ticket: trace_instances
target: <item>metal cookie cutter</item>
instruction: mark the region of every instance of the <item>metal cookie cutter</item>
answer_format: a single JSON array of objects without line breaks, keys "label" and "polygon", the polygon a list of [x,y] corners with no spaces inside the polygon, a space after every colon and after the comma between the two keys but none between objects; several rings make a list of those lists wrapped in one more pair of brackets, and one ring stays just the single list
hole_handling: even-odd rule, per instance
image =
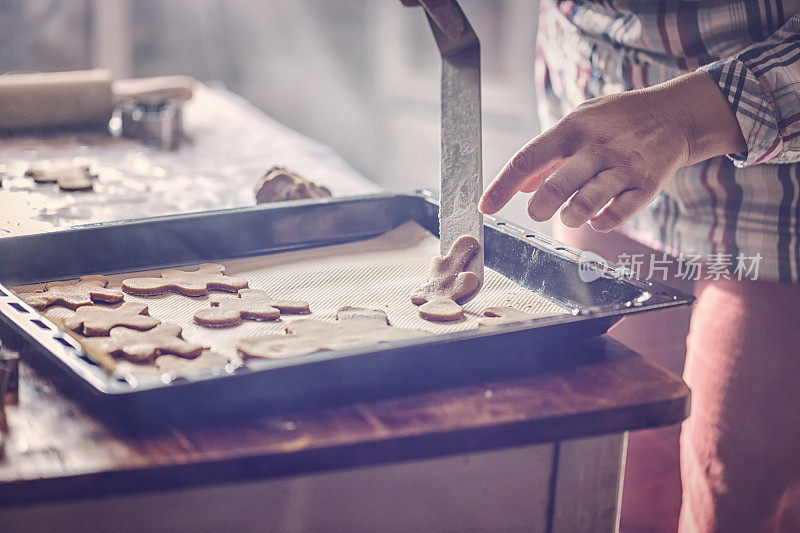
[{"label": "metal cookie cutter", "polygon": [[182,76],[161,77],[118,80],[114,82],[112,91],[116,102],[114,113],[110,124],[112,133],[137,140],[163,150],[177,150],[183,137],[182,118],[183,103],[191,98],[196,80]]},{"label": "metal cookie cutter", "polygon": [[139,102],[132,100],[121,101],[116,107],[112,124],[118,125],[118,134],[125,137],[139,140],[145,144],[164,150],[174,151],[178,148],[183,135],[182,120],[182,112],[183,100],[170,99],[163,102],[155,103]]}]

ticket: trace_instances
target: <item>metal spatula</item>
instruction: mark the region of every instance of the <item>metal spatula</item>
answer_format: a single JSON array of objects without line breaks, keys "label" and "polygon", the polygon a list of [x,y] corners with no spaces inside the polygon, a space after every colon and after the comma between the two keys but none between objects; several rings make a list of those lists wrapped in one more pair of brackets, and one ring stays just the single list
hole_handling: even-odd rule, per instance
[{"label": "metal spatula", "polygon": [[477,208],[483,190],[482,169],[480,68],[480,46],[478,38],[458,4],[453,0],[419,0],[424,8],[442,58],[441,99],[441,168],[439,224],[440,228],[440,254],[445,255],[458,237],[467,234],[476,237],[481,244],[481,249],[466,268],[475,273],[483,284],[484,257],[483,246],[483,217]]}]

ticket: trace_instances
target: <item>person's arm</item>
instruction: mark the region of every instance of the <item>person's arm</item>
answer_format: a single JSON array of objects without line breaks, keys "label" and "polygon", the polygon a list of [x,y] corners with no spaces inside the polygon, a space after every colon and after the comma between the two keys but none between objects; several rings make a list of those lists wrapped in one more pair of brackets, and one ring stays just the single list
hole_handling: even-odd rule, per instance
[{"label": "person's arm", "polygon": [[800,162],[800,13],[791,18],[767,40],[752,46],[730,58],[715,62],[701,68],[714,79],[733,110],[747,144],[746,151],[730,155],[738,167],[761,163],[774,163],[779,164]]},{"label": "person's arm", "polygon": [[653,87],[589,100],[577,108],[549,130],[534,139],[514,155],[484,193],[480,206],[484,213],[491,214],[502,208],[517,191],[535,192],[528,204],[529,215],[535,220],[548,220],[566,203],[560,217],[567,226],[577,227],[588,221],[599,231],[609,231],[622,225],[654,199],[678,169],[719,155],[737,154],[742,163],[800,161],[800,123],[800,102],[794,80],[800,81],[800,15],[794,17],[768,40],[753,46],[734,57]]},{"label": "person's arm", "polygon": [[733,112],[712,78],[704,72],[695,72],[652,87],[593,99],[582,104],[551,128],[534,139],[515,154],[485,191],[480,204],[481,211],[487,214],[495,213],[505,205],[517,191],[535,192],[528,203],[528,215],[537,222],[549,219],[567,202],[560,216],[567,226],[577,227],[589,221],[597,231],[609,231],[621,225],[652,201],[678,169],[718,155],[744,151],[745,143]]}]

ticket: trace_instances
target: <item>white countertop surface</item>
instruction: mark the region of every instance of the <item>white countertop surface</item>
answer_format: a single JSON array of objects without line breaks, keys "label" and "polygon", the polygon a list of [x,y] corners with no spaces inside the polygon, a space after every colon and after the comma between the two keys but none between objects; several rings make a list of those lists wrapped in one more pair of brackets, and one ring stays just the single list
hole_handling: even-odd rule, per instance
[{"label": "white countertop surface", "polygon": [[[77,133],[48,137],[19,136],[0,140],[0,172],[5,173],[0,191],[0,236],[21,235],[84,224],[255,205],[254,187],[259,178],[273,165],[286,166],[307,178],[328,187],[336,197],[379,192],[380,187],[363,176],[329,148],[298,133],[270,118],[253,105],[225,89],[199,86],[194,97],[184,108],[184,132],[191,139],[174,152],[159,151],[132,140],[113,138],[102,134]],[[56,184],[38,184],[22,175],[30,162],[64,158],[78,158],[89,163],[99,175],[92,192],[62,192]]]}]

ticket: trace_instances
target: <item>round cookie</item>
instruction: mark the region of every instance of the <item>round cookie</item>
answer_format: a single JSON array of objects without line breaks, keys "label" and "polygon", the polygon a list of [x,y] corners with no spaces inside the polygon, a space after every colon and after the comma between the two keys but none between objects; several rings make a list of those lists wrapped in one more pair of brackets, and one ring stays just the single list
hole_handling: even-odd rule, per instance
[{"label": "round cookie", "polygon": [[463,318],[464,314],[463,308],[453,300],[449,298],[439,296],[435,296],[419,307],[419,313],[420,317],[426,320],[438,322],[447,322],[459,320]]}]

